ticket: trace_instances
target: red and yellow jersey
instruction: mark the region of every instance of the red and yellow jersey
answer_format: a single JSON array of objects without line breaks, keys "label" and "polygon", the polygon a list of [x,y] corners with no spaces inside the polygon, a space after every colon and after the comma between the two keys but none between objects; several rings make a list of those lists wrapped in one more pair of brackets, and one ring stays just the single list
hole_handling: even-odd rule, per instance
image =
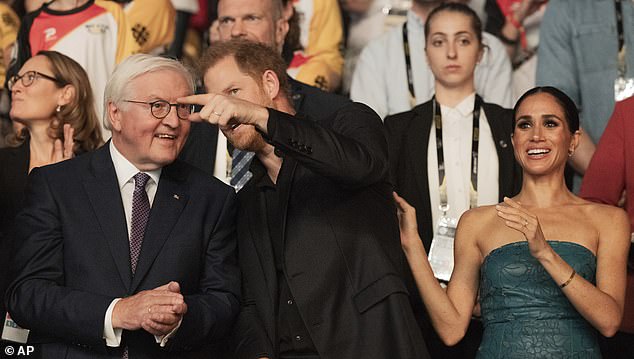
[{"label": "red and yellow jersey", "polygon": [[132,36],[141,52],[145,53],[160,52],[173,41],[175,29],[175,22],[176,12],[170,0],[135,0],[125,5],[125,13],[127,17],[127,21],[132,33]]},{"label": "red and yellow jersey", "polygon": [[[69,56],[80,64],[86,71],[90,80],[95,100],[95,107],[99,116],[103,115],[103,99],[105,86],[116,64],[128,56],[139,51],[138,47],[128,27],[126,17],[120,5],[114,2],[103,0],[90,0],[85,4],[70,11],[58,11],[50,9],[45,5],[34,13],[28,14],[25,18],[25,25],[21,29],[18,38],[18,57],[16,65],[17,69],[30,57],[35,55],[42,50],[54,50]],[[104,128],[102,123],[102,131],[104,139],[110,138],[109,131]]]},{"label": "red and yellow jersey", "polygon": [[334,91],[339,87],[343,68],[343,58],[340,49],[342,43],[343,35],[341,14],[336,0],[293,0],[293,4],[300,17],[300,40],[303,50],[296,51],[287,71],[290,76],[301,82],[318,87],[327,91]]}]

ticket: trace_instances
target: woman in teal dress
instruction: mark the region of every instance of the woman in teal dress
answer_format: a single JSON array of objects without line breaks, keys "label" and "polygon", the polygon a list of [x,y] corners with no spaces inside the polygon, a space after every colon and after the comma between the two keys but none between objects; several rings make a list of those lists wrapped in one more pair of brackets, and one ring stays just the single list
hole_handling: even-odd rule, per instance
[{"label": "woman in teal dress", "polygon": [[551,87],[541,87],[530,90],[520,98],[514,109],[514,127],[512,140],[515,156],[523,170],[522,189],[518,195],[494,206],[484,206],[467,211],[459,220],[454,243],[454,270],[447,289],[443,290],[434,277],[418,232],[414,208],[396,194],[395,198],[399,212],[402,246],[433,325],[442,340],[449,345],[455,344],[463,337],[478,298],[484,327],[484,334],[477,358],[601,358],[596,331],[606,336],[615,335],[623,314],[627,256],[629,245],[629,221],[624,211],[615,207],[585,201],[569,191],[564,183],[564,166],[579,143],[579,117],[575,105],[563,92]]}]

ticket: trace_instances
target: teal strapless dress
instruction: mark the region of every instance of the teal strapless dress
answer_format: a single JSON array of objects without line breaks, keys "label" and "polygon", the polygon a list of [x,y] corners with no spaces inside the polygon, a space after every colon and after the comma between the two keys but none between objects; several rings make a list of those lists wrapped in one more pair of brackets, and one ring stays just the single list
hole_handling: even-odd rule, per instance
[{"label": "teal strapless dress", "polygon": [[[485,259],[481,267],[480,290],[480,300],[484,331],[482,342],[478,351],[477,358],[481,359],[498,358],[554,358],[558,359],[571,358],[601,358],[595,329],[579,314],[539,262],[530,255],[527,242],[523,241],[505,245],[492,251]],[[596,258],[593,253],[583,246],[569,242],[548,241],[554,250],[583,277],[595,284]]]}]

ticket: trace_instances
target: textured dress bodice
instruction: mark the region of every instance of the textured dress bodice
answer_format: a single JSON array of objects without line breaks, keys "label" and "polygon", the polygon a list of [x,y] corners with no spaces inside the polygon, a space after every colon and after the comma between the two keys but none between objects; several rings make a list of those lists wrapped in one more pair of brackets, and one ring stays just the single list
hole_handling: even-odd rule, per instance
[{"label": "textured dress bodice", "polygon": [[[484,333],[477,357],[482,359],[497,358],[601,358],[595,329],[580,315],[540,263],[531,255],[526,241],[507,244],[494,250],[485,258],[481,268],[480,289],[480,299]],[[570,242],[548,241],[552,248],[586,280],[595,283],[596,257],[591,251],[580,245]]]}]

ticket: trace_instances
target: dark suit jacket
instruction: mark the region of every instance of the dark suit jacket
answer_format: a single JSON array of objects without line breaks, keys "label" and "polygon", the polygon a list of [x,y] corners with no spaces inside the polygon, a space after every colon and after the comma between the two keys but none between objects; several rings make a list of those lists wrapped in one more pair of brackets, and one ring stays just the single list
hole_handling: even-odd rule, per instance
[{"label": "dark suit jacket", "polygon": [[[427,166],[429,136],[433,126],[433,117],[432,101],[414,107],[409,111],[386,117],[385,124],[388,133],[390,172],[390,177],[396,192],[410,203],[416,210],[418,229],[427,253],[432,242],[434,226],[432,218],[429,190]],[[511,140],[512,128],[512,111],[493,104],[484,103],[482,108],[488,121],[496,148],[499,161],[499,200],[502,201],[504,196],[510,197],[518,193],[521,186],[521,168],[515,160]],[[416,317],[426,338],[433,337],[432,330],[421,299],[410,272],[405,279],[412,296],[412,303]]]},{"label": "dark suit jacket", "polygon": [[[284,240],[284,266],[286,278],[302,318],[321,358],[428,358],[423,340],[413,317],[402,278],[405,262],[400,245],[397,218],[387,177],[387,146],[380,118],[363,104],[349,104],[329,117],[313,121],[270,110],[267,140],[283,153],[285,166],[290,166],[289,189],[280,195]],[[277,332],[276,324],[277,290],[277,276],[262,195],[251,180],[239,193],[240,209],[238,219],[239,260],[243,276],[243,307],[234,331],[236,342],[235,358],[255,358],[263,353],[276,358]]]},{"label": "dark suit jacket", "polygon": [[[308,115],[315,118],[326,118],[330,116],[341,107],[350,103],[347,98],[337,95],[325,92],[315,87],[300,82],[288,77],[290,87],[291,99],[298,115]],[[216,149],[218,134],[218,127],[205,122],[192,124],[188,139],[178,158],[208,173],[213,175],[216,156]]]},{"label": "dark suit jacket", "polygon": [[[239,308],[239,276],[235,253],[235,195],[232,189],[186,164],[177,161],[163,169],[149,218],[135,276],[131,275],[127,224],[115,172],[107,144],[95,152],[53,165],[35,169],[31,172],[24,210],[16,217],[17,237],[22,244],[16,255],[15,264],[19,274],[7,293],[7,305],[12,316],[20,326],[31,329],[30,342],[50,343],[41,347],[45,358],[76,358],[121,357],[121,348],[127,344],[131,358],[159,358],[185,352],[207,346],[231,327]],[[160,349],[153,336],[143,330],[124,332],[122,347],[116,349],[107,348],[103,339],[103,326],[106,309],[114,298],[127,296],[165,284],[170,281],[179,281],[188,309],[180,327],[165,349]]]},{"label": "dark suit jacket", "polygon": [[[427,165],[429,136],[433,126],[432,101],[414,107],[409,111],[385,117],[385,125],[387,130],[390,155],[390,178],[395,187],[395,191],[410,203],[416,210],[419,231],[427,252],[433,236],[432,210],[430,203]],[[511,136],[513,128],[512,121],[512,111],[494,104],[484,103],[483,108],[492,133],[499,161],[499,200],[502,201],[504,196],[510,197],[518,193],[521,186],[521,169],[514,157]]]},{"label": "dark suit jacket", "polygon": [[[21,145],[15,148],[9,147],[0,149],[0,296],[3,296],[13,276],[10,272],[10,263],[14,250],[14,232],[13,234],[15,216],[22,206],[23,198],[27,180],[30,154],[28,140]],[[3,300],[0,304],[0,312],[3,317],[6,310]]]}]

